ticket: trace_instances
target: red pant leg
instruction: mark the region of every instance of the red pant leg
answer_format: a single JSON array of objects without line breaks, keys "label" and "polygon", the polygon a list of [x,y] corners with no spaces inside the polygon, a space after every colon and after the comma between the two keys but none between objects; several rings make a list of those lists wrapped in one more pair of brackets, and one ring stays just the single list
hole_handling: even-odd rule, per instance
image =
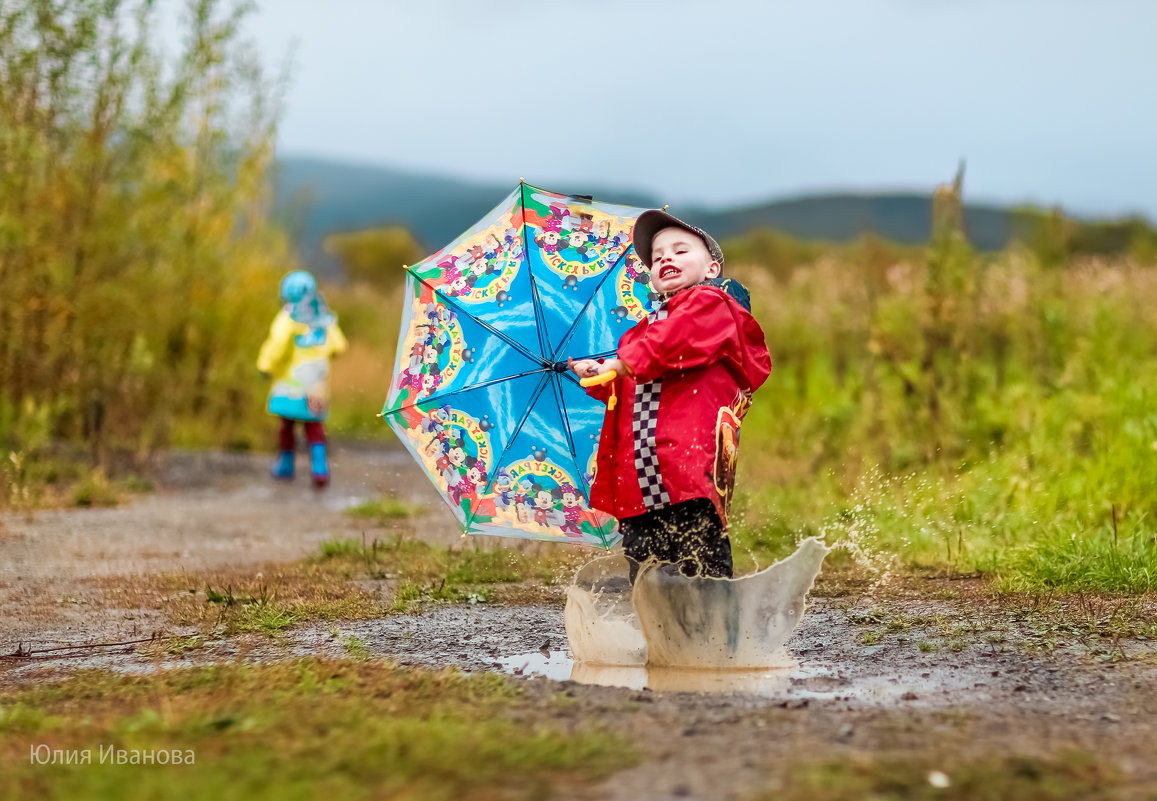
[{"label": "red pant leg", "polygon": [[304,433],[307,441],[310,445],[326,443],[326,437],[323,422],[303,422]]},{"label": "red pant leg", "polygon": [[295,451],[294,421],[287,418],[281,418],[278,436],[278,443],[279,451]]}]

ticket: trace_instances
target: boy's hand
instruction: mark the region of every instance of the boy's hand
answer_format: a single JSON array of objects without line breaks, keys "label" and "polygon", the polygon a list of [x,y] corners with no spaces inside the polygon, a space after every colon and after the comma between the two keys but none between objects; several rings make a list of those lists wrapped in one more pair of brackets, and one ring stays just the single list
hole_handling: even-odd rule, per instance
[{"label": "boy's hand", "polygon": [[592,359],[576,360],[569,360],[570,368],[581,378],[587,378],[613,371],[620,375],[634,375],[628,364],[617,358],[600,361]]},{"label": "boy's hand", "polygon": [[600,366],[599,373],[614,371],[621,376],[633,375],[628,366],[621,359],[616,358],[603,361]]},{"label": "boy's hand", "polygon": [[592,359],[585,359],[581,360],[570,360],[570,369],[580,378],[585,378],[594,376],[602,372],[600,363],[596,360]]}]

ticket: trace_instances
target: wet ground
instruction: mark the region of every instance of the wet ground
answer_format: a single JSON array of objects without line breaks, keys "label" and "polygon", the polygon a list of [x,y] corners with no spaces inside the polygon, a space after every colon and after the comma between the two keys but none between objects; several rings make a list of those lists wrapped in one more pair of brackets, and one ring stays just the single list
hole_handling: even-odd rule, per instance
[{"label": "wet ground", "polygon": [[[778,670],[719,674],[637,669],[601,670],[569,663],[561,605],[516,607],[482,604],[434,607],[421,614],[350,623],[301,625],[275,637],[256,635],[195,641],[177,655],[162,647],[137,644],[0,662],[0,681],[7,684],[51,678],[85,666],[134,671],[226,660],[276,660],[305,655],[392,659],[406,664],[508,673],[532,694],[561,686],[577,700],[567,714],[626,732],[646,754],[643,764],[589,793],[559,790],[560,796],[636,799],[745,797],[774,787],[785,760],[871,754],[992,753],[1055,754],[1074,746],[1102,754],[1128,777],[1126,797],[1146,798],[1157,786],[1157,651],[1150,643],[1122,639],[1105,648],[1082,638],[1059,639],[1044,649],[1031,621],[976,621],[1001,610],[964,610],[953,601],[812,598],[804,622],[787,644],[792,666]],[[433,491],[410,467],[404,451],[338,451],[334,458],[335,486],[323,492],[268,481],[261,457],[208,454],[174,455],[162,471],[159,491],[118,509],[43,512],[0,516],[0,654],[12,653],[21,641],[39,645],[132,639],[165,626],[156,614],[136,609],[94,616],[85,600],[87,576],[149,573],[300,558],[325,540],[360,535],[360,525],[341,510],[383,494],[432,507],[416,528],[422,536],[448,543],[459,537],[448,514],[440,514]],[[865,619],[911,621],[901,626],[865,625]]]},{"label": "wet ground", "polygon": [[143,637],[162,626],[161,616],[151,610],[129,610],[95,619],[89,612],[96,591],[87,578],[165,573],[295,560],[315,551],[321,542],[361,536],[367,525],[343,513],[347,508],[387,496],[431,511],[419,520],[424,539],[449,544],[461,536],[451,516],[437,514],[439,499],[426,478],[412,468],[411,459],[402,449],[335,448],[331,460],[334,485],[320,492],[309,487],[306,456],[298,454],[298,481],[278,482],[268,479],[269,456],[194,451],[166,454],[156,463],[157,490],[116,508],[72,509],[0,514],[0,610],[0,653],[9,652],[12,641],[33,640],[39,644]]}]

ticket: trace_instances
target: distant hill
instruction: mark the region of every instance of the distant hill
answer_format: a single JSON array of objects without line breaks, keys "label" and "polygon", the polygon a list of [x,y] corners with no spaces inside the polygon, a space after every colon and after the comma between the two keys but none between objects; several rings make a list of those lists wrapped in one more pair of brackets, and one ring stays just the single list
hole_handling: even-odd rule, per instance
[{"label": "distant hill", "polygon": [[[513,190],[516,182],[501,185],[480,183],[394,169],[305,158],[278,159],[274,179],[274,213],[288,225],[299,249],[310,261],[325,267],[332,266],[321,250],[323,238],[330,233],[354,231],[383,225],[403,225],[431,252],[457,237],[493,208]],[[571,193],[589,194],[601,200],[635,206],[655,207],[656,199],[643,193],[570,186],[556,188]]]},{"label": "distant hill", "polygon": [[[739,236],[755,228],[764,227],[779,230],[803,239],[846,242],[868,232],[898,243],[917,244],[927,242],[932,224],[931,195],[912,194],[830,194],[775,201],[756,206],[731,209],[720,212],[688,211],[687,219],[719,237]],[[1009,209],[966,204],[964,212],[965,228],[973,245],[982,250],[999,250],[1010,241],[1017,229],[1017,213]]]},{"label": "distant hill", "polygon": [[[321,252],[321,244],[326,234],[394,224],[406,226],[429,252],[449,243],[512,191],[514,184],[488,184],[381,167],[305,158],[285,158],[278,161],[275,179],[275,213],[289,225],[302,255],[324,271],[336,268]],[[758,227],[773,228],[801,238],[845,243],[867,231],[905,245],[926,242],[931,226],[930,194],[901,193],[897,194],[833,194],[778,200],[759,205],[720,210],[681,208],[672,211],[720,237],[736,236]],[[965,226],[973,245],[982,250],[998,250],[1007,244],[1017,230],[1018,211],[999,207],[965,205]],[[551,186],[552,190],[593,195],[598,200],[636,206],[657,207],[657,199],[644,193],[579,186]]]}]

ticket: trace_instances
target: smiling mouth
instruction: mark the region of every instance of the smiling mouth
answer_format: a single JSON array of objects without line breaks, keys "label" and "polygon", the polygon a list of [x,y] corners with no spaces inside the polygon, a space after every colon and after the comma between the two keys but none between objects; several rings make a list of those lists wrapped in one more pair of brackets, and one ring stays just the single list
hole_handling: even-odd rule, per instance
[{"label": "smiling mouth", "polygon": [[661,270],[660,275],[660,279],[665,279],[673,277],[679,275],[679,270],[672,267],[668,267]]}]

